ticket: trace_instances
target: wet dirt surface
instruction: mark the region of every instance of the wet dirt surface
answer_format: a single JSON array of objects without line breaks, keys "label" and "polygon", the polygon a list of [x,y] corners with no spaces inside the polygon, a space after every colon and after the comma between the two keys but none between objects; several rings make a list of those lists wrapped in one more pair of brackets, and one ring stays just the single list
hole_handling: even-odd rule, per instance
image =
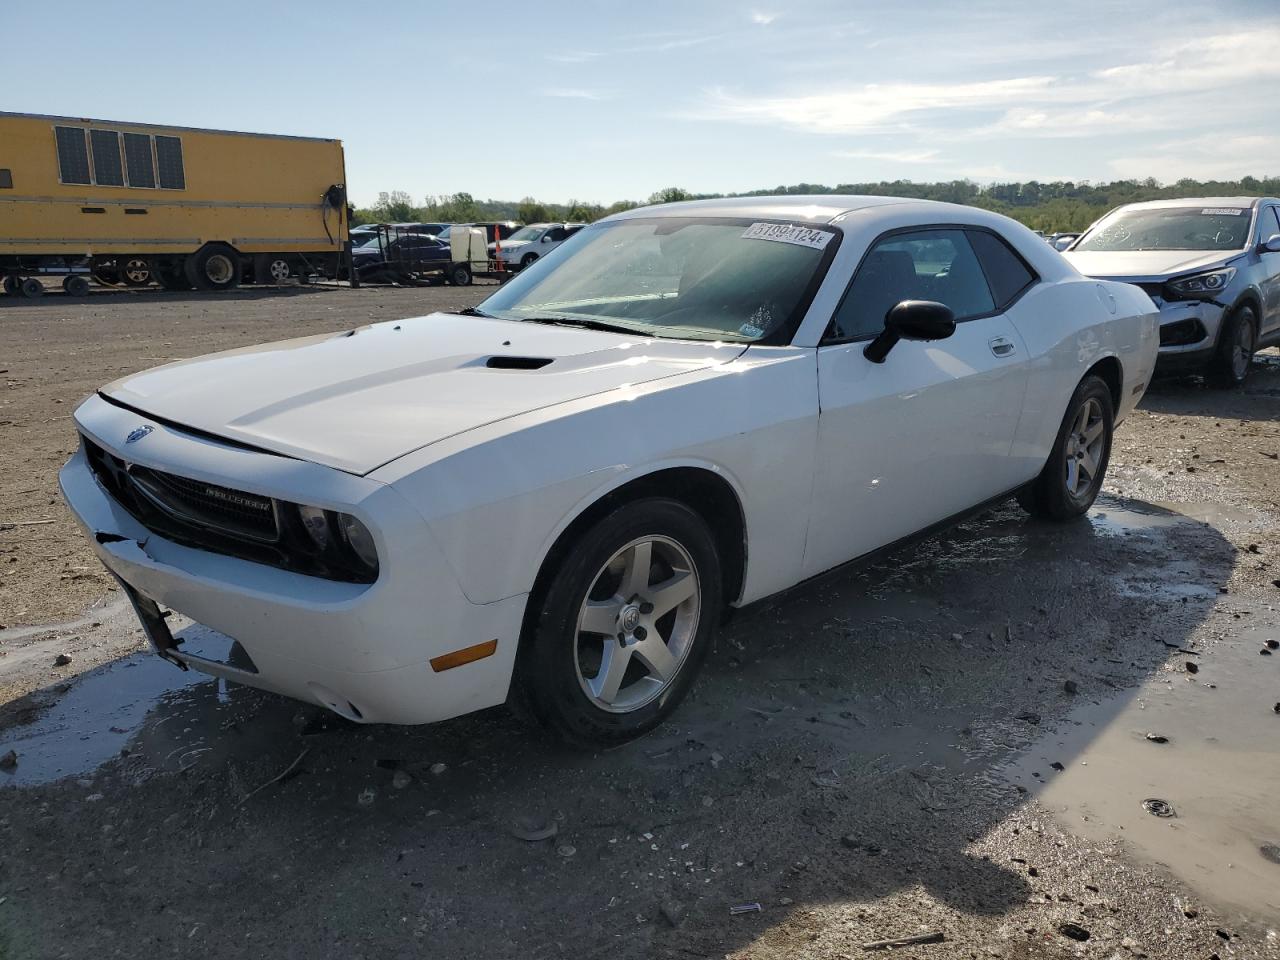
[{"label": "wet dirt surface", "polygon": [[[111,599],[74,625],[0,632],[0,754],[14,748],[18,765],[0,773],[0,957],[164,956],[219,957],[834,957],[860,955],[866,942],[940,931],[946,940],[907,948],[928,957],[1280,957],[1280,867],[1264,851],[1280,845],[1275,739],[1280,731],[1280,657],[1259,654],[1280,626],[1280,468],[1280,369],[1261,363],[1244,393],[1218,393],[1189,380],[1159,384],[1118,436],[1107,493],[1086,522],[1061,527],[1031,522],[1012,504],[861,571],[837,574],[739,614],[724,630],[699,683],[671,722],[636,744],[594,755],[551,745],[499,709],[427,728],[357,727],[267,694],[180,672],[147,654],[128,612]],[[67,621],[85,609],[50,579],[40,606]],[[1157,819],[1141,807],[1149,797],[1167,800],[1178,816]],[[186,643],[212,646],[224,640],[188,624]],[[8,532],[0,542],[30,560]]]}]

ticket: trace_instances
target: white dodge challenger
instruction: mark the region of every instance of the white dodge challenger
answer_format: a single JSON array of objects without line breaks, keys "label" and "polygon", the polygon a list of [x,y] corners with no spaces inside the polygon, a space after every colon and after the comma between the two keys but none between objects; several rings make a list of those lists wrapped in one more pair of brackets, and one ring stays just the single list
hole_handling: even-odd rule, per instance
[{"label": "white dodge challenger", "polygon": [[[617,742],[642,733],[668,716],[691,686],[726,607],[743,605],[1014,496],[1033,514],[1066,521],[1087,511],[1103,483],[1114,426],[1140,401],[1158,353],[1157,310],[1138,287],[1084,278],[1036,235],[1012,220],[974,208],[882,197],[822,196],[714,200],[638,209],[595,223],[472,308],[180,361],[113,382],[77,408],[80,448],[61,471],[61,489],[99,557],[127,592],[157,653],[178,665],[319,704],[357,722],[410,724],[435,721],[516,699],[539,721],[574,742]],[[164,623],[167,607],[239,642],[227,658],[187,651]]]}]

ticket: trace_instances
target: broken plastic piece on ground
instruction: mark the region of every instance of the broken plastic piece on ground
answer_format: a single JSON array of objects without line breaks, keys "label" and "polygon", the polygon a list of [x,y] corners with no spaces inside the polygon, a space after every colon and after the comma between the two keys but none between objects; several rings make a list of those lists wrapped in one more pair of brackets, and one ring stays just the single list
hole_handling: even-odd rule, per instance
[{"label": "broken plastic piece on ground", "polygon": [[1148,798],[1143,801],[1142,805],[1148,812],[1154,816],[1165,818],[1170,818],[1178,816],[1171,804],[1164,800],[1159,798]]},{"label": "broken plastic piece on ground", "polygon": [[538,821],[532,818],[520,818],[513,824],[511,832],[514,837],[529,842],[538,842],[553,838],[558,834],[558,824],[554,821]]},{"label": "broken plastic piece on ground", "polygon": [[756,902],[730,906],[730,915],[736,915],[754,912],[761,912],[762,908],[760,903]]},{"label": "broken plastic piece on ground", "polygon": [[1077,924],[1069,922],[1064,922],[1059,924],[1057,928],[1060,934],[1071,939],[1082,942],[1090,939],[1091,932]]},{"label": "broken plastic piece on ground", "polygon": [[1164,744],[1168,742],[1168,738],[1165,736],[1153,733],[1146,733],[1145,739],[1154,743],[1160,744]]}]

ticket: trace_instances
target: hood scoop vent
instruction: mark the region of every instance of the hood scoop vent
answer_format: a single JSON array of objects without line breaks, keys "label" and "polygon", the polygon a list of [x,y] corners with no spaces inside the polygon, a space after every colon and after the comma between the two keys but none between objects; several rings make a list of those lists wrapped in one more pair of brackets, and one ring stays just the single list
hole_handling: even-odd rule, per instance
[{"label": "hood scoop vent", "polygon": [[493,369],[520,370],[536,370],[551,364],[554,358],[519,356],[490,356],[485,362],[485,367]]}]

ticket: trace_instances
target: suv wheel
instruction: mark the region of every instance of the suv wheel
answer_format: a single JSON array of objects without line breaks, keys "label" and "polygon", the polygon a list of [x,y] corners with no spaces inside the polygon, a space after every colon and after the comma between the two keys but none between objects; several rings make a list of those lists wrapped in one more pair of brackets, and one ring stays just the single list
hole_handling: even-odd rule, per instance
[{"label": "suv wheel", "polygon": [[1242,385],[1247,378],[1254,354],[1258,326],[1256,314],[1252,306],[1245,303],[1231,314],[1224,326],[1215,355],[1209,366],[1210,377],[1221,386],[1232,387]]}]

